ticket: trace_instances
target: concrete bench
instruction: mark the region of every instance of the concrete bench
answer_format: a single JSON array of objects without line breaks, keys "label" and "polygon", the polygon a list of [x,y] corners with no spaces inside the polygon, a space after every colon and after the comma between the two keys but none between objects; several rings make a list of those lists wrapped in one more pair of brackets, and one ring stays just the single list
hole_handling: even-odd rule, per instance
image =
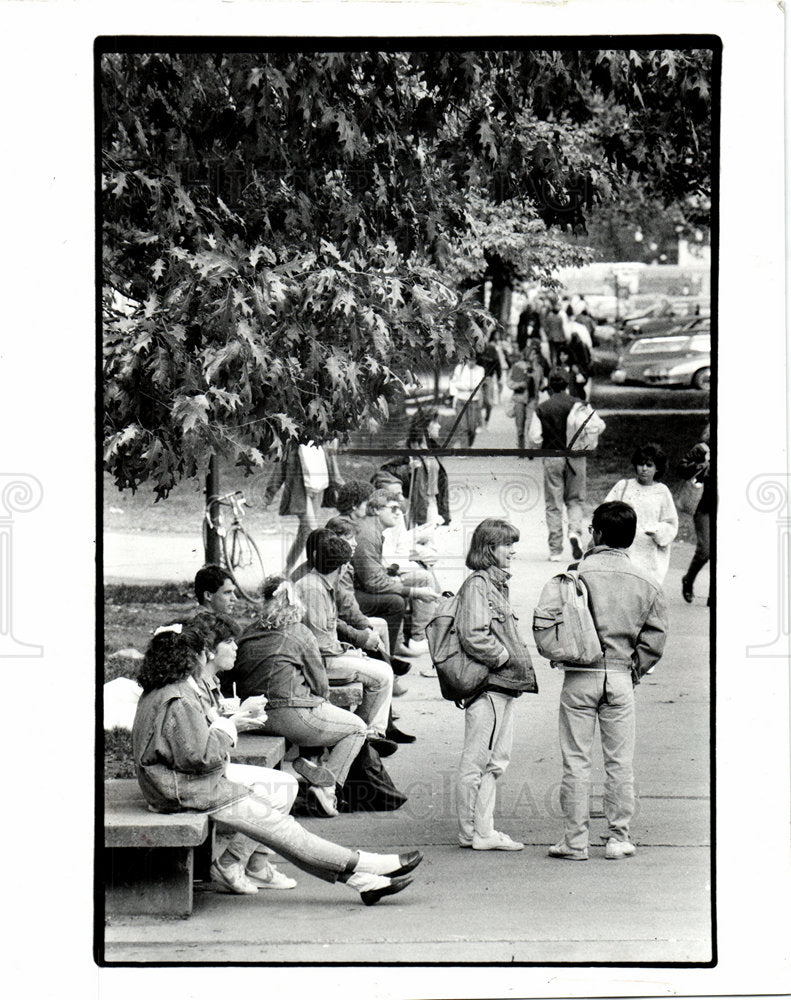
[{"label": "concrete bench", "polygon": [[330,682],[328,701],[332,704],[352,712],[361,704],[363,696],[363,688],[362,683],[356,682],[341,684],[333,684]]},{"label": "concrete bench", "polygon": [[115,779],[105,782],[104,825],[105,830],[104,871],[106,914],[111,915],[148,915],[186,917],[192,912],[193,903],[194,849],[207,843],[207,850],[211,852],[213,831],[207,814],[196,812],[165,814],[150,811],[135,779]]},{"label": "concrete bench", "polygon": [[230,752],[232,762],[270,768],[277,768],[286,755],[286,740],[282,737],[253,732],[246,732],[239,734],[236,746]]}]

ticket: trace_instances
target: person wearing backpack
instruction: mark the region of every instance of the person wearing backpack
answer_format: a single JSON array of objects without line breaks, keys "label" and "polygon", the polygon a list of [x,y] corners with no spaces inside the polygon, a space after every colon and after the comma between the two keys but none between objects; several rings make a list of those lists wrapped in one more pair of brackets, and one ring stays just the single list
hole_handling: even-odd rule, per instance
[{"label": "person wearing backpack", "polygon": [[525,845],[494,829],[495,785],[509,764],[513,737],[514,700],[523,692],[537,693],[537,684],[527,646],[517,630],[517,621],[509,602],[509,566],[520,534],[516,527],[504,520],[488,518],[475,528],[466,560],[467,567],[473,571],[463,583],[457,595],[455,625],[461,649],[473,660],[488,670],[482,690],[462,702],[465,712],[465,734],[457,781],[458,838],[461,847],[477,850],[520,851]]},{"label": "person wearing backpack", "polygon": [[635,806],[633,763],[635,736],[634,686],[662,658],[667,632],[667,611],[661,587],[647,572],[632,562],[626,551],[634,541],[637,525],[636,512],[627,504],[616,500],[597,506],[592,518],[593,546],[575,566],[587,590],[588,604],[600,644],[602,654],[588,663],[552,663],[565,671],[559,709],[559,736],[563,767],[560,800],[564,818],[564,838],[549,849],[550,857],[581,861],[588,860],[590,782],[593,742],[598,718],[605,770],[604,809],[607,822],[605,858],[614,861],[634,855],[636,846],[630,841],[630,825]]}]

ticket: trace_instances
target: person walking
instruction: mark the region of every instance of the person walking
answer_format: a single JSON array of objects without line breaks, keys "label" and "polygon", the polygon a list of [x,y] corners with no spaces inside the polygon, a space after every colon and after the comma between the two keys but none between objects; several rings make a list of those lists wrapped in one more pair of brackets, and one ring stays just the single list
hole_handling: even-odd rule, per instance
[{"label": "person walking", "polygon": [[659,444],[649,442],[637,448],[630,459],[636,477],[617,481],[605,498],[605,502],[617,500],[627,503],[634,509],[637,517],[637,528],[635,538],[628,553],[632,561],[654,577],[659,584],[663,584],[669,565],[672,542],[678,532],[678,516],[672,496],[667,486],[660,481],[665,473],[667,462],[665,453]]},{"label": "person walking", "polygon": [[711,519],[714,512],[714,493],[710,481],[710,426],[707,422],[700,441],[688,451],[679,468],[679,474],[685,479],[702,484],[701,496],[693,517],[696,536],[696,548],[689,566],[682,579],[682,596],[687,603],[691,603],[694,596],[694,583],[698,574],[710,559],[710,537]]},{"label": "person walking", "polygon": [[550,857],[578,861],[588,860],[590,814],[589,805],[593,742],[598,719],[605,770],[604,809],[607,822],[605,859],[618,860],[632,856],[636,849],[630,838],[630,826],[635,810],[633,758],[635,742],[634,686],[662,658],[667,632],[667,612],[660,585],[629,558],[626,551],[632,545],[637,527],[637,515],[628,504],[612,500],[597,507],[592,518],[593,546],[575,566],[588,591],[589,605],[602,649],[601,657],[587,666],[554,663],[564,672],[559,711],[559,737],[563,768],[560,799],[564,820],[564,838],[549,848]]},{"label": "person walking", "polygon": [[[563,507],[567,510],[569,540],[575,559],[582,556],[581,538],[583,530],[583,504],[586,498],[586,456],[543,458],[543,468],[546,520],[548,531],[549,561],[558,562],[563,561]],[[570,411],[579,401],[568,394],[568,374],[563,369],[553,368],[549,376],[549,398],[538,406],[532,418],[528,434],[529,447],[562,450],[567,448],[567,422]]]},{"label": "person walking", "polygon": [[509,369],[506,378],[507,385],[512,391],[512,404],[516,430],[517,446],[521,452],[525,450],[525,428],[529,425],[528,416],[532,417],[532,409],[536,403],[541,383],[543,371],[537,360],[537,349],[528,344]]},{"label": "person walking", "polygon": [[553,366],[559,365],[559,351],[567,345],[569,338],[566,315],[559,304],[554,303],[544,318],[542,328],[546,333],[550,354],[550,361]]},{"label": "person walking", "polygon": [[477,363],[474,354],[470,354],[464,363],[458,364],[455,368],[450,380],[449,391],[455,402],[456,413],[464,412],[463,424],[467,439],[467,446],[472,447],[481,422],[481,389],[477,389],[480,383],[485,379],[486,373],[483,367]]},{"label": "person walking", "polygon": [[459,642],[465,653],[488,668],[489,676],[484,691],[466,703],[464,743],[459,765],[456,790],[459,846],[476,850],[519,851],[525,845],[494,829],[494,814],[497,783],[509,764],[513,739],[513,715],[515,699],[525,692],[537,693],[538,689],[529,651],[518,630],[509,599],[510,565],[520,534],[515,525],[500,519],[488,518],[474,529],[465,565],[472,571],[459,589],[456,622]]}]

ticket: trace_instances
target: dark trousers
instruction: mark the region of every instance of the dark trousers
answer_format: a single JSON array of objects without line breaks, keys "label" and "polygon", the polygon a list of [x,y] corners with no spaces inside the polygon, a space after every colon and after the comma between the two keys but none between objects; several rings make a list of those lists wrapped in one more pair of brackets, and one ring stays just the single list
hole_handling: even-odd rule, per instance
[{"label": "dark trousers", "polygon": [[355,590],[355,594],[362,613],[367,616],[383,618],[387,624],[391,654],[392,655],[398,641],[398,637],[405,615],[406,606],[403,598],[399,594],[384,593],[378,594]]},{"label": "dark trousers", "polygon": [[710,554],[710,514],[706,512],[696,512],[693,519],[695,527],[697,543],[695,551],[685,576],[685,580],[691,588],[696,576],[709,560]]}]

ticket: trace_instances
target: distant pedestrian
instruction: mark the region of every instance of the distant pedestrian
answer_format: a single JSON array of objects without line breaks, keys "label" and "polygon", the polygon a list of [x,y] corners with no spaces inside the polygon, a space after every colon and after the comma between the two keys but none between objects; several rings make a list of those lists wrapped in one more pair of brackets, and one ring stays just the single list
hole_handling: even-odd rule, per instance
[{"label": "distant pedestrian", "polygon": [[667,486],[661,480],[666,469],[667,459],[664,450],[656,443],[646,443],[636,449],[632,456],[631,462],[636,474],[634,478],[620,480],[614,485],[605,498],[605,502],[616,500],[629,504],[635,511],[637,518],[637,527],[634,541],[628,551],[630,559],[645,570],[661,585],[669,567],[671,544],[678,531],[678,517],[672,496]]},{"label": "distant pedestrian", "polygon": [[450,384],[450,393],[454,400],[457,414],[463,411],[464,415],[462,422],[467,440],[467,446],[472,447],[481,422],[481,392],[483,387],[478,388],[485,378],[485,369],[477,363],[474,354],[470,354],[465,362],[457,365],[451,377]]},{"label": "distant pedestrian", "polygon": [[488,426],[492,411],[499,399],[499,382],[503,369],[501,352],[498,348],[493,334],[484,350],[477,355],[477,363],[484,369],[485,375],[484,381],[480,391],[482,395],[481,403],[483,412],[482,428]]},{"label": "distant pedestrian", "polygon": [[456,619],[459,642],[469,656],[488,668],[489,674],[484,691],[466,703],[464,744],[459,766],[457,788],[458,834],[460,846],[480,850],[519,851],[525,845],[494,829],[496,783],[509,765],[513,739],[513,716],[515,699],[524,692],[537,693],[538,689],[529,651],[517,628],[517,623],[509,602],[510,565],[520,534],[515,525],[500,519],[488,518],[474,529],[465,565],[472,571],[459,590]]},{"label": "distant pedestrian", "polygon": [[634,686],[661,658],[666,640],[667,614],[661,588],[645,571],[631,561],[626,552],[633,541],[638,523],[635,513],[628,504],[616,501],[599,505],[592,517],[593,546],[577,565],[589,593],[589,601],[602,649],[602,658],[586,666],[557,664],[564,672],[559,711],[559,734],[563,768],[560,798],[565,830],[563,839],[549,849],[550,857],[579,861],[588,860],[590,815],[589,808],[593,744],[598,718],[605,772],[604,809],[607,822],[605,859],[624,859],[636,853],[629,835],[635,808],[633,759],[635,740]]},{"label": "distant pedestrian", "polygon": [[710,482],[710,451],[709,446],[710,428],[708,422],[701,436],[701,441],[688,451],[679,468],[680,475],[685,479],[702,484],[701,497],[693,516],[696,535],[696,548],[689,566],[682,580],[682,594],[686,602],[691,604],[694,594],[693,586],[697,575],[710,559],[710,528],[715,506],[714,492]]},{"label": "distant pedestrian", "polygon": [[335,493],[343,482],[338,469],[334,448],[316,445],[311,440],[298,444],[289,444],[281,461],[276,464],[264,489],[263,508],[267,507],[281,486],[283,490],[279,511],[280,515],[296,515],[299,520],[298,530],[286,556],[283,573],[288,576],[301,558],[308,534],[318,527],[320,507],[332,507],[335,502]]},{"label": "distant pedestrian", "polygon": [[567,330],[567,315],[556,302],[542,321],[542,328],[546,333],[549,346],[551,363],[556,366],[559,362],[558,357],[560,349],[568,343],[569,337]]},{"label": "distant pedestrian", "polygon": [[507,385],[512,391],[512,404],[516,430],[517,446],[523,452],[525,447],[525,430],[536,404],[543,372],[537,361],[535,348],[527,346],[519,357],[512,363],[507,376]]}]

